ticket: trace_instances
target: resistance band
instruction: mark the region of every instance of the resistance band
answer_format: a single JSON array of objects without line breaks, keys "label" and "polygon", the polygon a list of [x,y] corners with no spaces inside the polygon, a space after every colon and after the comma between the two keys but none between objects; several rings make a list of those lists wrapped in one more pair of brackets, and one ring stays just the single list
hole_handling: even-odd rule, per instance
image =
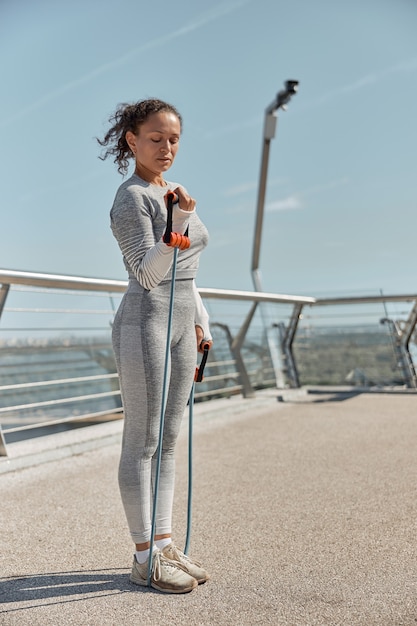
[{"label": "resistance band", "polygon": [[203,374],[207,359],[210,346],[211,345],[203,340],[200,346],[203,350],[203,356],[199,366],[196,369],[194,380],[191,391],[189,400],[188,449],[188,493],[187,516],[187,526],[184,553],[188,556],[191,535],[192,515],[192,489],[193,467],[193,413],[194,399],[195,383],[203,381]]},{"label": "resistance band", "polygon": [[172,267],[172,274],[170,295],[165,356],[164,372],[161,405],[160,421],[155,479],[153,505],[150,545],[150,557],[148,561],[148,586],[151,586],[152,562],[152,553],[155,535],[157,502],[159,486],[160,469],[165,415],[166,394],[168,378],[172,323],[176,272],[178,252],[179,249],[186,249],[190,247],[190,241],[187,235],[172,232],[172,222],[173,204],[178,202],[178,197],[174,192],[170,191],[165,195],[167,206],[167,223],[165,232],[163,236],[163,241],[169,246],[174,248],[174,253]]},{"label": "resistance band", "polygon": [[[166,394],[168,379],[171,336],[174,302],[176,271],[178,254],[178,250],[184,250],[190,248],[190,240],[187,235],[188,229],[184,235],[172,231],[172,222],[173,204],[178,202],[178,198],[174,192],[170,191],[165,196],[167,203],[167,224],[163,239],[167,246],[174,247],[174,254],[172,266],[172,272],[166,343],[164,371],[161,405],[160,421],[155,479],[153,505],[150,545],[150,557],[148,563],[148,586],[151,586],[152,562],[152,552],[155,536],[157,500],[158,496],[160,471],[165,413]],[[189,427],[188,458],[189,474],[187,518],[186,554],[189,547],[191,530],[192,496],[192,426],[193,418],[194,386],[193,382],[189,402]],[[203,355],[200,366],[196,368],[194,382],[201,382],[203,378],[203,373],[207,358],[210,345],[202,342]]]}]

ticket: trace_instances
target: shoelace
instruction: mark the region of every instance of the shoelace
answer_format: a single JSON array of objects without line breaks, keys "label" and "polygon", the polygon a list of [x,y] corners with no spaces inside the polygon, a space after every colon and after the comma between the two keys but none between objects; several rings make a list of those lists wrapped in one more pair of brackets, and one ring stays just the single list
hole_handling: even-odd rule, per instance
[{"label": "shoelace", "polygon": [[174,545],[172,545],[170,549],[170,551],[173,555],[173,559],[175,560],[188,562],[198,566],[202,566],[201,565],[198,561],[193,560],[186,555]]},{"label": "shoelace", "polygon": [[181,566],[168,559],[160,552],[156,552],[153,558],[153,562],[152,566],[153,572],[153,577],[155,581],[160,580],[161,576],[162,567],[165,567],[182,570]]}]

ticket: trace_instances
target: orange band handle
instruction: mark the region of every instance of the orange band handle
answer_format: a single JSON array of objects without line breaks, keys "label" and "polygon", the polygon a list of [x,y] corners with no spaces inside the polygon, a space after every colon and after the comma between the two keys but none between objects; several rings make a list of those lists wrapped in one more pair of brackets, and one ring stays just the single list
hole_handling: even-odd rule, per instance
[{"label": "orange band handle", "polygon": [[171,232],[169,242],[164,242],[170,247],[176,247],[180,249],[180,250],[184,250],[189,248],[191,244],[189,237],[175,232]]}]

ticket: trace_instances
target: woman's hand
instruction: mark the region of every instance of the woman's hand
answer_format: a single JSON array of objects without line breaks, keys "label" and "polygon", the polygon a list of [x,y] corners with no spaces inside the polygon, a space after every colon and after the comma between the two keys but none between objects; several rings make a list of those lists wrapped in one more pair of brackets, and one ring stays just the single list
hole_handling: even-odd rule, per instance
[{"label": "woman's hand", "polygon": [[183,188],[179,186],[174,191],[175,195],[177,193],[179,206],[181,210],[190,212],[194,211],[196,204],[196,200],[192,198],[187,194]]},{"label": "woman's hand", "polygon": [[[200,326],[196,325],[195,328],[196,335],[197,347],[198,352],[202,353],[205,351],[204,350],[201,346],[202,343],[204,339],[204,334],[203,330]],[[213,343],[210,339],[210,341],[205,340],[207,341],[203,342],[209,345],[209,349],[212,347]]]}]

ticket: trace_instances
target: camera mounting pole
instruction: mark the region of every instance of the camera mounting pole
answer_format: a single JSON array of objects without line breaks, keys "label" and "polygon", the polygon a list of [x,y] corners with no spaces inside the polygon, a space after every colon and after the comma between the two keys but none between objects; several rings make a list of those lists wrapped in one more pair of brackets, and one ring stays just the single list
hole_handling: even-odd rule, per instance
[{"label": "camera mounting pole", "polygon": [[263,137],[263,145],[258,194],[256,220],[252,261],[252,277],[256,291],[262,291],[259,272],[259,263],[261,243],[266,187],[268,167],[270,143],[275,136],[277,121],[276,111],[281,108],[285,111],[288,103],[293,95],[297,93],[299,81],[294,80],[287,80],[285,83],[285,88],[279,92],[274,100],[265,110],[265,115]]},{"label": "camera mounting pole", "polygon": [[[261,280],[259,266],[262,232],[266,187],[270,145],[271,141],[275,136],[277,121],[277,116],[276,112],[280,109],[286,110],[286,106],[294,94],[297,93],[299,81],[295,80],[286,80],[284,89],[279,92],[273,102],[266,108],[265,113],[262,156],[260,174],[258,193],[257,208],[252,260],[252,278],[254,285],[256,291],[262,291]],[[281,337],[281,350],[278,349],[276,343],[276,332],[273,331],[273,327],[269,327],[265,309],[266,303],[260,305],[260,310],[268,345],[275,374],[277,388],[284,388],[285,384],[282,360],[282,346],[283,342]]]}]

